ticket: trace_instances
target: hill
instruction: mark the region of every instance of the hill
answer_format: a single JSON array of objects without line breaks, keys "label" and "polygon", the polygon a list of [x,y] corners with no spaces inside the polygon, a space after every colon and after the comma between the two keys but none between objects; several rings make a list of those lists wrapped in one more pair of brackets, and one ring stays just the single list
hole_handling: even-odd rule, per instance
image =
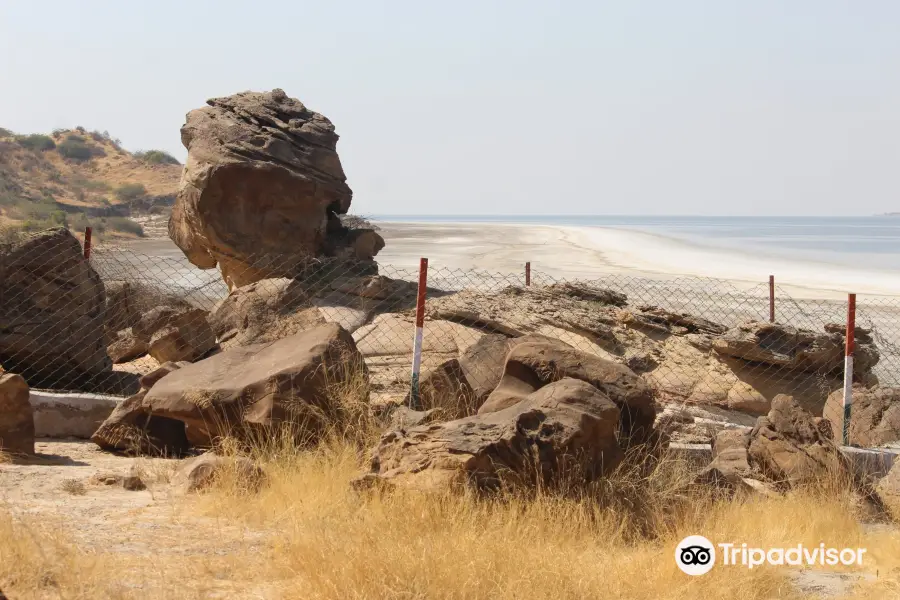
[{"label": "hill", "polygon": [[57,130],[49,135],[38,134],[22,135],[0,128],[0,227],[30,230],[63,225],[75,231],[82,231],[90,224],[98,235],[129,236],[143,235],[142,227],[131,218],[163,213],[173,204],[182,168],[177,160],[164,152],[154,150],[131,153],[106,132],[88,131],[80,127],[73,130]]}]

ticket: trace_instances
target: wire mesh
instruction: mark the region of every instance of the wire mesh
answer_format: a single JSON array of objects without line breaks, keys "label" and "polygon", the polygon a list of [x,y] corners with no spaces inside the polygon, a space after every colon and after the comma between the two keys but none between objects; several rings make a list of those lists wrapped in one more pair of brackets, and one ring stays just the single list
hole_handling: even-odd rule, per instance
[{"label": "wire mesh", "polygon": [[[528,286],[523,272],[506,274],[430,264],[422,348],[421,409],[440,407],[462,417],[483,407],[504,376],[506,357],[520,344],[539,336],[562,341],[585,355],[622,363],[645,380],[664,414],[688,440],[704,441],[719,426],[752,426],[756,417],[766,414],[775,394],[792,394],[806,409],[830,422],[833,433],[840,436],[847,301],[794,298],[783,288],[775,287],[776,322],[769,322],[769,283],[740,287],[730,281],[693,277],[646,278],[620,272],[589,280],[565,280],[532,268]],[[95,245],[87,262],[75,237],[57,230],[3,242],[0,287],[0,365],[24,375],[34,388],[132,396],[140,387],[140,378],[169,360],[194,362],[232,348],[273,342],[321,323],[335,322],[351,333],[365,361],[374,404],[409,401],[418,271],[346,258],[311,259],[290,255],[231,260],[227,270],[198,268],[167,243],[148,255],[127,245]],[[900,439],[900,398],[889,389],[900,384],[900,298],[861,296],[858,302],[851,443],[868,447]]]}]

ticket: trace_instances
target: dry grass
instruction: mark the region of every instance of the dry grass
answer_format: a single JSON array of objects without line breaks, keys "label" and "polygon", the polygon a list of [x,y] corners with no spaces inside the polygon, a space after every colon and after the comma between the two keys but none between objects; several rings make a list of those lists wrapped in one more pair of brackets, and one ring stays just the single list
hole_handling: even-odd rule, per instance
[{"label": "dry grass", "polygon": [[[254,451],[267,471],[267,482],[258,492],[250,492],[234,471],[225,470],[211,490],[181,506],[177,513],[211,520],[211,527],[185,521],[184,536],[206,540],[207,552],[191,556],[159,554],[138,557],[84,550],[51,524],[11,518],[9,510],[0,509],[0,587],[14,598],[190,598],[213,597],[280,598],[597,598],[671,599],[691,597],[741,599],[802,598],[781,569],[716,568],[704,577],[690,578],[677,570],[673,558],[675,544],[688,534],[702,534],[716,542],[733,541],[766,547],[801,543],[868,548],[865,568],[881,575],[876,582],[860,584],[856,598],[895,598],[900,586],[900,537],[894,531],[867,533],[858,523],[859,503],[846,490],[812,489],[777,498],[747,498],[731,501],[701,493],[687,484],[685,465],[666,459],[648,467],[629,460],[620,472],[582,495],[563,489],[485,498],[469,494],[355,493],[348,484],[361,468],[358,444],[336,438],[313,451],[300,451],[285,440]],[[263,546],[227,547],[217,531],[238,524],[264,535]]]},{"label": "dry grass", "polygon": [[62,482],[61,487],[62,491],[72,495],[77,495],[81,496],[87,493],[86,487],[82,481],[75,479],[67,479]]},{"label": "dry grass", "polygon": [[[844,482],[831,482],[780,497],[724,497],[692,484],[693,473],[685,464],[666,456],[653,460],[633,451],[615,474],[590,486],[563,481],[552,488],[480,496],[473,493],[423,494],[405,490],[354,492],[349,484],[362,468],[379,426],[363,408],[368,391],[359,377],[330,373],[330,393],[341,400],[325,443],[305,449],[287,428],[248,449],[247,444],[225,439],[219,448],[228,455],[248,453],[264,467],[267,478],[258,490],[248,485],[239,468],[225,468],[208,491],[172,505],[182,550],[168,551],[177,541],[161,538],[151,554],[137,555],[85,549],[65,536],[66,527],[14,517],[0,505],[0,587],[14,598],[301,598],[306,599],[423,598],[592,598],[746,600],[809,598],[790,581],[788,568],[764,567],[752,569],[718,566],[702,578],[681,574],[674,562],[675,544],[686,536],[699,533],[714,541],[765,547],[804,545],[868,548],[864,570],[879,575],[878,580],[859,584],[852,597],[872,600],[900,595],[900,538],[895,527],[876,531],[859,525],[864,506]],[[153,528],[141,528],[128,534],[153,537]],[[233,537],[234,528],[248,533]]]}]

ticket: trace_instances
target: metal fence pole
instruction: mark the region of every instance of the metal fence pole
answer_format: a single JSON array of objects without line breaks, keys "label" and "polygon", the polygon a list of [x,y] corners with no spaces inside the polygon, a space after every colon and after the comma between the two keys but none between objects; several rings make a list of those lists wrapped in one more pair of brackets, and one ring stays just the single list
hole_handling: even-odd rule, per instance
[{"label": "metal fence pole", "polygon": [[774,275],[769,275],[769,321],[773,323],[775,322],[775,286]]},{"label": "metal fence pole", "polygon": [[423,338],[423,332],[427,283],[427,278],[428,258],[420,258],[420,264],[416,307],[415,326],[415,335],[414,340],[410,395],[410,408],[415,409],[419,407],[419,379],[420,373]]},{"label": "metal fence pole", "polygon": [[842,442],[845,446],[849,445],[849,437],[851,416],[852,400],[853,365],[853,357],[855,337],[856,295],[851,293],[848,298],[845,351],[845,364],[843,398],[843,415]]},{"label": "metal fence pole", "polygon": [[92,231],[92,227],[86,227],[84,234],[84,247],[83,251],[85,260],[89,260],[90,258],[91,251]]},{"label": "metal fence pole", "polygon": [[530,261],[525,263],[525,285],[530,287],[531,283],[531,265]]}]

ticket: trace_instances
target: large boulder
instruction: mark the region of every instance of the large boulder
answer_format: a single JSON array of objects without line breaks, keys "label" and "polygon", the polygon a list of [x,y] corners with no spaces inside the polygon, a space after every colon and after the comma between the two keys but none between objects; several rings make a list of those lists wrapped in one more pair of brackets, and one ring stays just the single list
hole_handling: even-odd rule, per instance
[{"label": "large boulder", "polygon": [[581,351],[561,341],[547,338],[539,338],[520,343],[511,350],[506,358],[503,375],[498,385],[478,411],[483,414],[499,411],[515,405],[540,388],[563,378],[572,378],[587,382],[598,389],[615,403],[622,413],[621,423],[623,435],[637,442],[645,441],[652,435],[655,418],[655,406],[650,388],[640,377],[624,366]]},{"label": "large boulder", "polygon": [[103,450],[142,456],[162,456],[175,457],[184,455],[190,448],[187,438],[185,424],[181,421],[153,413],[145,403],[145,398],[149,390],[165,377],[191,363],[185,362],[178,363],[168,362],[140,378],[141,391],[118,404],[99,425],[89,438]]},{"label": "large boulder", "polygon": [[373,455],[371,470],[362,481],[379,481],[426,490],[439,490],[467,483],[481,489],[496,488],[503,480],[525,485],[549,481],[570,466],[585,468],[588,476],[607,473],[618,464],[622,454],[617,442],[619,410],[609,398],[590,384],[574,379],[563,379],[543,387],[515,405],[502,410],[446,422],[390,431],[383,436]]},{"label": "large boulder", "polygon": [[[827,326],[825,332],[819,333],[777,323],[761,322],[750,322],[731,329],[713,341],[713,347],[718,354],[793,370],[826,374],[842,372],[844,364],[845,337],[836,326]],[[879,354],[867,331],[857,328],[855,335],[854,375],[860,379],[867,375],[879,360]]]},{"label": "large boulder", "polygon": [[765,475],[787,487],[812,483],[833,475],[846,474],[846,465],[834,441],[830,423],[826,419],[815,418],[803,409],[791,396],[781,395],[773,399],[771,411],[766,417],[760,417],[750,436],[749,453],[750,463]]},{"label": "large boulder", "polygon": [[190,112],[180,133],[188,154],[177,199],[169,222],[169,234],[191,263],[205,270],[218,266],[231,289],[271,277],[295,277],[305,272],[317,257],[331,257],[349,261],[370,261],[385,243],[374,230],[346,228],[337,216],[348,212],[352,197],[336,149],[338,137],[329,119],[306,108],[301,102],[276,89],[266,93],[246,92],[207,101],[208,106]]},{"label": "large boulder", "polygon": [[34,454],[35,431],[31,406],[29,402],[29,387],[25,380],[19,375],[0,371],[0,451],[18,454]]},{"label": "large boulder", "polygon": [[96,435],[97,441],[118,447],[119,433],[108,435],[104,431],[122,423],[130,427],[141,418],[178,423],[191,447],[211,447],[217,439],[229,436],[250,442],[271,434],[273,428],[283,425],[291,427],[298,440],[311,441],[343,416],[341,404],[346,394],[365,394],[366,386],[364,364],[350,334],[335,324],[325,324],[272,343],[234,348],[173,371],[159,380],[147,391],[127,400]]},{"label": "large boulder", "polygon": [[11,245],[0,245],[0,363],[6,369],[20,374],[34,387],[78,389],[111,373],[112,363],[106,351],[104,332],[105,301],[103,284],[99,276],[84,258],[79,242],[67,229],[57,228],[37,233]]},{"label": "large boulder", "polygon": [[[853,386],[853,392],[848,444],[862,447],[871,447],[884,445],[893,442],[900,441],[900,388],[885,387],[879,386],[869,389],[859,386]],[[833,431],[839,436],[843,433],[843,388],[830,394],[823,410],[822,416],[831,422]]]}]

